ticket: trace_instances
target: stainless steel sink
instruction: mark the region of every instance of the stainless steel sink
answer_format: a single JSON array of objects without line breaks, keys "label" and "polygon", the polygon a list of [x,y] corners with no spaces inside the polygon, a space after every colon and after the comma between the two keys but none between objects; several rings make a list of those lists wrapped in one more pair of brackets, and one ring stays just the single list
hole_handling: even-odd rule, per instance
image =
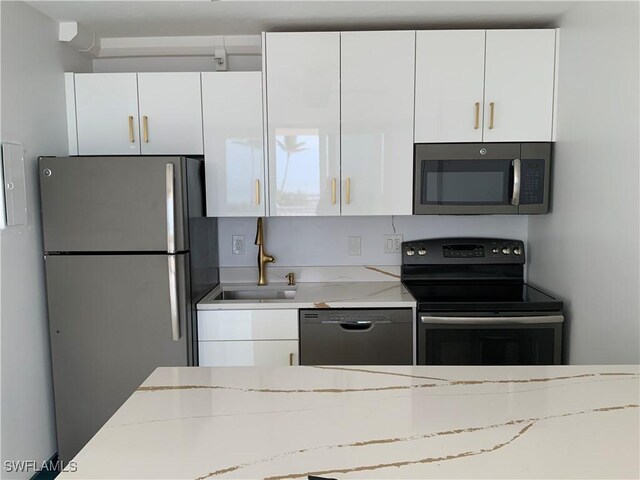
[{"label": "stainless steel sink", "polygon": [[296,288],[293,286],[265,286],[261,287],[237,286],[226,285],[216,299],[217,300],[254,300],[277,299],[294,299],[296,294]]}]

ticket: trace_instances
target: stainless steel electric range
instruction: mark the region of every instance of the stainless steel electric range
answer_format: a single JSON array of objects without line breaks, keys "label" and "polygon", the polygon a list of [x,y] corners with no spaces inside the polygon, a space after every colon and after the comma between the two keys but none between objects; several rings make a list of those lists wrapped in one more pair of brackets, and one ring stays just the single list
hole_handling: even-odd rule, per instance
[{"label": "stainless steel electric range", "polygon": [[522,241],[491,238],[443,238],[404,242],[402,246],[402,282],[417,301],[417,364],[422,365],[543,365],[560,364],[562,360],[563,303],[552,296],[524,282],[525,249]]}]

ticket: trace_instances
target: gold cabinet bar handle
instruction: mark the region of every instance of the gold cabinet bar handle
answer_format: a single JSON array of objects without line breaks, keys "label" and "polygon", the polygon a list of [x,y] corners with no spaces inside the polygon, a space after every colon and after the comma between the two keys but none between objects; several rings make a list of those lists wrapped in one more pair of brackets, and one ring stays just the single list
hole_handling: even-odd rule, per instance
[{"label": "gold cabinet bar handle", "polygon": [[345,198],[346,204],[350,204],[351,199],[350,190],[350,178],[347,178],[346,181],[346,200]]},{"label": "gold cabinet bar handle", "polygon": [[255,201],[256,205],[260,205],[260,196],[261,198],[260,191],[260,181],[261,180],[257,179],[255,181]]},{"label": "gold cabinet bar handle", "polygon": [[294,357],[294,353],[289,353],[289,366],[293,366]]},{"label": "gold cabinet bar handle", "polygon": [[477,102],[475,104],[475,124],[474,129],[479,129],[479,124],[480,108],[480,104],[481,103]]},{"label": "gold cabinet bar handle", "polygon": [[146,143],[148,143],[149,139],[148,138],[148,118],[147,116],[143,116],[143,141]]},{"label": "gold cabinet bar handle", "polygon": [[494,120],[495,106],[494,102],[490,102],[490,116],[489,129],[493,129],[494,127]]},{"label": "gold cabinet bar handle", "polygon": [[130,143],[134,143],[135,142],[134,133],[134,125],[133,123],[134,117],[130,115],[128,118],[129,138]]},{"label": "gold cabinet bar handle", "polygon": [[334,178],[333,177],[331,186],[332,204],[335,205],[336,203],[336,178]]}]

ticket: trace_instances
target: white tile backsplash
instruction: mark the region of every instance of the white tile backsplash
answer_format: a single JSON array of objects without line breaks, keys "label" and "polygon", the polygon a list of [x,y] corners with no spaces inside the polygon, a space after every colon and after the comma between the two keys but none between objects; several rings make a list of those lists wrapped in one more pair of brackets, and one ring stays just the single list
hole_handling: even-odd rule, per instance
[{"label": "white tile backsplash", "polygon": [[[364,217],[270,217],[265,219],[265,250],[276,258],[275,266],[337,266],[360,265],[400,265],[401,254],[384,254],[384,234],[401,233],[405,241],[423,238],[448,237],[496,237],[527,240],[527,216],[478,215],[474,216],[406,216],[394,217],[386,216]],[[220,266],[225,267],[243,267],[256,265],[257,248],[254,244],[256,225],[256,218],[219,218]],[[245,255],[232,255],[232,239],[234,235],[245,235]],[[349,237],[361,236],[361,255],[349,255]]]}]

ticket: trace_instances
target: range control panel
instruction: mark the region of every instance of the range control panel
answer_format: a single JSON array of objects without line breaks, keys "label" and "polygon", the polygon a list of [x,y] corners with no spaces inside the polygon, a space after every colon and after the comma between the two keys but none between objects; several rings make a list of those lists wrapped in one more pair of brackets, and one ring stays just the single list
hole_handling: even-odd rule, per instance
[{"label": "range control panel", "polygon": [[519,240],[488,238],[442,238],[438,239],[429,239],[404,242],[402,246],[403,265],[428,265],[451,264],[525,264],[525,256],[524,243]]}]

